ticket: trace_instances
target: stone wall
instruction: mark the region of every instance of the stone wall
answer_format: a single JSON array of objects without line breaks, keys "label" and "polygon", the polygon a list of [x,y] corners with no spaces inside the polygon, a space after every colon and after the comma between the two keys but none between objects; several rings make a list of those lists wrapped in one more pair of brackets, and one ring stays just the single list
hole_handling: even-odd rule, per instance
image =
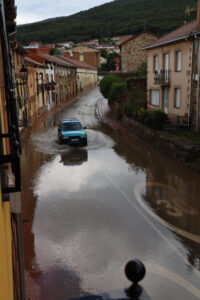
[{"label": "stone wall", "polygon": [[134,38],[122,44],[121,49],[121,66],[122,72],[136,72],[139,66],[140,67],[142,63],[147,61],[147,51],[141,49],[144,47],[155,40],[157,40],[157,36],[153,34],[147,32],[143,32]]},{"label": "stone wall", "polygon": [[116,119],[120,120],[121,125],[132,133],[142,139],[149,144],[173,159],[180,162],[185,164],[196,171],[200,171],[200,146],[188,145],[179,141],[175,141],[165,137],[159,135],[156,131],[128,117],[123,114],[123,105],[120,105],[120,103],[113,103],[111,106],[112,113]]},{"label": "stone wall", "polygon": [[[198,146],[187,145],[184,143],[177,141],[172,140],[161,136],[153,130],[142,124],[125,116],[123,116],[122,123],[124,126],[130,130],[136,135],[143,138],[144,140],[152,145],[169,156],[181,162],[186,162],[195,158],[197,154],[200,156],[200,146],[196,147]],[[199,169],[200,171],[200,166]]]}]

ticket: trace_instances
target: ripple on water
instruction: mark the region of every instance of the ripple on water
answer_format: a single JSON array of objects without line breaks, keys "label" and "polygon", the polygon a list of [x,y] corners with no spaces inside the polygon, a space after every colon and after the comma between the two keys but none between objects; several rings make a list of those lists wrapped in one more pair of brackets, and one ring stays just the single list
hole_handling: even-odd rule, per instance
[{"label": "ripple on water", "polygon": [[[68,145],[64,144],[60,145],[58,141],[57,132],[57,128],[56,127],[52,128],[51,128],[44,132],[37,133],[32,135],[32,141],[35,147],[35,150],[39,152],[50,154],[57,154],[64,153],[71,150],[73,147],[72,145]],[[114,146],[114,143],[111,138],[101,132],[93,130],[89,129],[91,130],[87,130],[88,138],[88,145],[84,147],[80,147],[88,150],[97,150],[101,148],[110,148]]]}]

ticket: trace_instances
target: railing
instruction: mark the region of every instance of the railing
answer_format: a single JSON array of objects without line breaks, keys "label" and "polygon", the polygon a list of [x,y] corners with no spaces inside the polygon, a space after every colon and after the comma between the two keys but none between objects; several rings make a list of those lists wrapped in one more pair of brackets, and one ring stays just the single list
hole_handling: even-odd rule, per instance
[{"label": "railing", "polygon": [[170,115],[172,116],[169,116],[169,119],[172,125],[172,126],[179,127],[188,127],[191,125],[188,122],[188,118],[187,114],[186,116],[173,115],[175,116]]},{"label": "railing", "polygon": [[161,70],[159,70],[155,71],[155,75],[154,80],[155,84],[165,85],[169,85],[170,83],[169,70],[165,69]]}]

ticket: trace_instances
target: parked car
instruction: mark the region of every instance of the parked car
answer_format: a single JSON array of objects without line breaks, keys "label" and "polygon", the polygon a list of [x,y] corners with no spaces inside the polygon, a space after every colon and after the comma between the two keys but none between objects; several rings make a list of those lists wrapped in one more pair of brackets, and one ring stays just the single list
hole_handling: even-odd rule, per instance
[{"label": "parked car", "polygon": [[85,130],[86,128],[87,127],[83,127],[81,123],[78,119],[65,119],[61,121],[58,126],[58,136],[59,142],[60,144],[64,143],[69,144],[78,144],[86,146],[87,144],[87,134]]}]

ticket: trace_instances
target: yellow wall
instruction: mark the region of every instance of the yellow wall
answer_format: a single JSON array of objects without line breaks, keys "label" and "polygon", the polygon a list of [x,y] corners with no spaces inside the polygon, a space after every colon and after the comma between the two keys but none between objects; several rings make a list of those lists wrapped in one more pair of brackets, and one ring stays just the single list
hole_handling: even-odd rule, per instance
[{"label": "yellow wall", "polygon": [[80,85],[82,89],[83,89],[89,86],[95,85],[97,83],[98,77],[97,70],[93,69],[88,69],[78,68],[77,70],[77,74],[79,78],[78,82],[78,90],[80,89]]},{"label": "yellow wall", "polygon": [[[0,180],[0,299],[5,300],[12,300],[14,299],[13,290],[13,282],[12,259],[12,238],[11,225],[10,210],[10,206],[9,202],[2,202],[2,195],[1,178]],[[0,104],[1,120],[3,120],[2,107],[2,102],[1,93],[0,96]],[[3,132],[3,121],[1,125]],[[4,153],[5,151],[5,143],[4,145]]]}]

